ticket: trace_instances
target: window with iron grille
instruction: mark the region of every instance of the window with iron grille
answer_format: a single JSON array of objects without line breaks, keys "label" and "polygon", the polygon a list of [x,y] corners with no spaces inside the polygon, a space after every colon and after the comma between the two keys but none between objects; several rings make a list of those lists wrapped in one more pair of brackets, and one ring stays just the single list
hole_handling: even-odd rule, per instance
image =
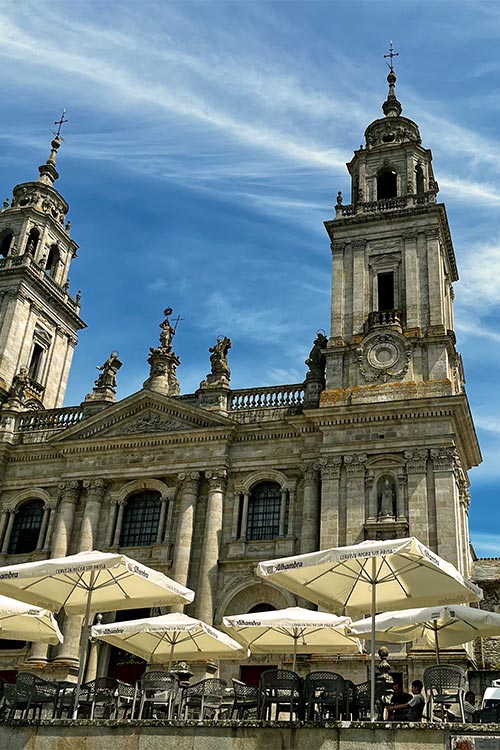
[{"label": "window with iron grille", "polygon": [[147,546],[155,543],[157,537],[161,506],[161,494],[156,491],[144,491],[130,497],[125,505],[122,524],[119,544],[124,547],[131,546]]},{"label": "window with iron grille", "polygon": [[255,540],[272,539],[278,537],[279,533],[281,500],[281,488],[277,483],[271,482],[263,482],[256,485],[252,490],[249,497],[247,525],[247,531],[246,538],[249,540]]},{"label": "window with iron grille", "polygon": [[8,554],[19,554],[32,552],[36,549],[42,521],[44,509],[44,504],[42,500],[34,499],[23,504],[18,510],[16,514],[9,542],[8,550]]}]

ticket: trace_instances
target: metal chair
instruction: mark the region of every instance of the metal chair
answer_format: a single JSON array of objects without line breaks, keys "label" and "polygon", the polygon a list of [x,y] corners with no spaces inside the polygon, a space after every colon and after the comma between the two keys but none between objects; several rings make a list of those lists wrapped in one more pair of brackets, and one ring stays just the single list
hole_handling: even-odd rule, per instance
[{"label": "metal chair", "polygon": [[259,718],[270,721],[273,704],[276,708],[276,720],[278,720],[279,714],[284,711],[289,712],[291,722],[294,713],[297,719],[303,718],[303,696],[302,681],[298,674],[292,671],[283,669],[274,669],[262,672],[260,678],[260,685]]},{"label": "metal chair", "polygon": [[138,689],[140,697],[139,701],[138,718],[148,718],[155,717],[157,711],[164,714],[167,719],[172,719],[174,707],[176,705],[179,689],[179,679],[177,675],[163,671],[152,671],[154,672],[145,673],[138,682]]},{"label": "metal chair", "polygon": [[39,720],[42,715],[42,710],[46,707],[52,707],[52,718],[55,718],[59,688],[58,684],[44,679],[36,675],[29,673],[18,673],[16,679],[13,690],[9,691],[8,700],[10,704],[9,708],[8,719],[14,718],[17,711],[21,711],[21,718],[28,718],[29,713],[33,711],[33,718],[36,718],[37,711]]},{"label": "metal chair", "polygon": [[370,680],[362,683],[355,685],[355,692],[353,713],[353,717],[357,720],[367,719],[370,718],[370,712],[371,708],[370,704],[371,696],[371,685]]},{"label": "metal chair", "polygon": [[86,683],[81,686],[77,709],[90,719],[94,719],[96,708],[102,707],[102,718],[117,718],[120,708],[124,708],[124,716],[131,707],[134,695],[134,690],[133,686],[115,678],[107,677],[101,677]]},{"label": "metal chair", "polygon": [[256,718],[259,701],[259,689],[255,686],[249,685],[239,680],[232,678],[233,689],[234,693],[234,699],[230,715],[232,719],[235,713],[238,720],[249,718],[252,712]]},{"label": "metal chair", "polygon": [[307,720],[313,720],[317,718],[321,721],[327,719],[331,719],[338,720],[343,712],[345,701],[345,682],[343,677],[339,674],[333,672],[323,671],[315,671],[306,675],[304,683],[305,705],[305,715]]},{"label": "metal chair", "polygon": [[464,671],[460,667],[452,665],[435,665],[425,669],[423,677],[424,687],[427,697],[427,719],[431,721],[434,717],[435,706],[439,705],[443,707],[443,715],[438,717],[446,721],[447,719],[446,705],[455,703],[459,705],[461,721],[465,722],[464,700],[466,683],[466,676]]},{"label": "metal chair", "polygon": [[[202,720],[206,718],[212,719],[213,718],[217,719],[227,683],[226,681],[218,678],[207,678],[184,688],[182,696],[182,707],[181,712],[184,719],[193,718],[198,718]],[[194,717],[189,715],[194,713]]]}]

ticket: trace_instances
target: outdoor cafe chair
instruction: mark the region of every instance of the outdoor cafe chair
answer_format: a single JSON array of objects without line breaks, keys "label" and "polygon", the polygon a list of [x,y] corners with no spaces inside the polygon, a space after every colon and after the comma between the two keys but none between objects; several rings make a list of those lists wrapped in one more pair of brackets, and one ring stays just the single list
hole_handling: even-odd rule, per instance
[{"label": "outdoor cafe chair", "polygon": [[174,708],[177,703],[179,688],[179,679],[177,675],[170,672],[162,671],[152,671],[142,675],[137,685],[139,696],[139,706],[137,718],[148,718],[155,717],[157,711],[162,712],[167,719],[172,719]]},{"label": "outdoor cafe chair", "polygon": [[354,700],[352,710],[353,717],[356,721],[370,718],[370,692],[371,686],[370,681],[365,681],[365,682],[354,685]]},{"label": "outdoor cafe chair", "polygon": [[182,694],[182,704],[181,713],[184,719],[193,718],[205,719],[218,718],[219,710],[224,696],[227,683],[225,680],[218,678],[208,678],[185,687]]},{"label": "outdoor cafe chair", "polygon": [[134,689],[132,685],[112,677],[101,677],[86,683],[81,686],[78,704],[78,709],[91,719],[95,719],[95,713],[97,708],[101,707],[102,711],[102,718],[117,718],[120,708],[124,708],[124,716],[131,707],[134,694]]},{"label": "outdoor cafe chair", "polygon": [[239,680],[232,678],[233,689],[234,693],[234,698],[230,716],[232,719],[236,713],[236,718],[241,720],[247,718],[252,712],[256,717],[259,700],[259,691],[258,687],[247,684]]},{"label": "outdoor cafe chair", "polygon": [[323,671],[315,671],[306,675],[304,682],[305,706],[305,715],[307,720],[320,719],[318,720],[331,719],[338,720],[343,712],[345,701],[345,682],[343,677],[339,674],[333,672]]},{"label": "outdoor cafe chair", "polygon": [[277,720],[281,712],[288,712],[292,721],[294,713],[297,719],[302,718],[303,706],[303,698],[302,681],[298,674],[290,670],[280,669],[262,671],[260,679],[259,718],[266,720],[271,720],[273,704],[276,708],[275,715]]},{"label": "outdoor cafe chair", "polygon": [[441,706],[443,710],[440,718],[446,721],[447,717],[447,713],[446,709],[448,705],[456,703],[459,707],[461,720],[465,722],[464,702],[466,682],[466,676],[464,671],[459,666],[441,664],[428,667],[424,670],[423,681],[427,699],[427,719],[433,720],[436,706]]},{"label": "outdoor cafe chair", "polygon": [[17,674],[13,689],[7,691],[9,706],[8,719],[14,718],[17,711],[21,711],[21,718],[26,719],[32,711],[33,713],[33,718],[35,718],[38,711],[38,718],[41,718],[42,710],[46,707],[52,708],[52,719],[55,715],[59,688],[57,683],[43,679],[37,675],[22,672]]}]

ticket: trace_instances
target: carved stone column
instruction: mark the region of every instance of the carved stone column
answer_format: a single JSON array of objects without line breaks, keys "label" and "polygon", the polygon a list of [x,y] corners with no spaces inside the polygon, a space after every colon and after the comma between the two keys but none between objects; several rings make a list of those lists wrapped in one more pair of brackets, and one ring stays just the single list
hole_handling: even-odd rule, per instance
[{"label": "carved stone column", "polygon": [[[200,474],[196,472],[183,473],[178,476],[181,483],[181,494],[176,537],[173,559],[173,570],[172,575],[175,580],[183,585],[187,585],[194,526],[194,515],[198,494]],[[179,607],[179,611],[182,611],[183,607]]]},{"label": "carved stone column", "polygon": [[44,542],[51,510],[50,506],[45,503],[43,515],[38,537],[36,548],[37,551],[42,549],[44,545]]},{"label": "carved stone column", "polygon": [[76,505],[78,501],[80,493],[80,481],[72,480],[59,484],[60,494],[61,499],[59,505],[55,529],[54,531],[51,557],[55,558],[67,555],[69,550],[69,545],[74,523]]},{"label": "carved stone column", "polygon": [[300,552],[305,553],[317,551],[319,542],[319,508],[320,504],[319,489],[319,474],[316,466],[310,465],[303,468],[303,503],[302,520],[300,542]]},{"label": "carved stone column", "polygon": [[97,538],[102,501],[104,497],[106,486],[105,480],[101,479],[94,479],[90,480],[85,480],[83,484],[87,494],[78,548],[78,552],[89,551],[96,548]]},{"label": "carved stone column", "polygon": [[2,510],[0,518],[0,550],[3,546],[4,545],[2,543],[7,524],[9,513],[10,512],[6,510]]},{"label": "carved stone column", "polygon": [[245,491],[243,494],[243,503],[241,521],[240,538],[246,541],[247,535],[248,511],[249,503],[249,492]]},{"label": "carved stone column", "polygon": [[167,507],[168,499],[166,496],[162,496],[161,500],[160,515],[158,525],[157,535],[156,540],[156,544],[160,544],[164,541],[165,522]]},{"label": "carved stone column", "polygon": [[460,532],[458,490],[455,475],[455,463],[457,458],[456,449],[451,446],[446,448],[431,449],[430,454],[433,464],[434,470],[433,474],[436,506],[437,553],[459,568],[463,568],[459,546]]},{"label": "carved stone column", "polygon": [[17,511],[16,509],[10,509],[7,524],[5,535],[1,552],[3,554],[7,554],[8,549],[10,541],[12,530],[15,518],[15,515]]},{"label": "carved stone column", "polygon": [[286,512],[287,496],[287,488],[281,488],[280,512],[279,517],[279,522],[278,535],[281,539],[284,535],[285,521]]},{"label": "carved stone column", "polygon": [[325,549],[338,546],[339,540],[339,527],[338,523],[339,513],[340,491],[340,473],[342,462],[342,456],[333,456],[326,459],[321,459],[319,463],[321,474],[321,509],[320,532],[320,549]]},{"label": "carved stone column", "polygon": [[213,624],[217,586],[218,564],[223,518],[224,495],[227,482],[227,473],[225,469],[204,472],[209,482],[208,497],[202,550],[196,601],[197,618],[206,620],[209,624]]},{"label": "carved stone column", "polygon": [[58,515],[57,510],[57,501],[52,501],[50,505],[50,515],[47,530],[44,541],[43,550],[44,552],[48,552],[51,550],[52,542],[55,526],[57,519]]},{"label": "carved stone column", "polygon": [[[76,507],[80,494],[80,482],[76,480],[71,480],[59,484],[61,497],[54,534],[54,540],[52,546],[51,557],[56,558],[66,556],[70,550],[69,546],[75,518]],[[60,647],[55,661],[68,661],[75,665],[78,661],[81,616],[74,616],[66,617],[63,628],[64,642]]]},{"label": "carved stone column", "polygon": [[119,547],[119,543],[121,534],[123,519],[124,510],[126,501],[122,499],[116,502],[115,504],[117,508],[116,520],[113,539],[112,544],[113,547]]},{"label": "carved stone column", "polygon": [[365,465],[367,458],[366,454],[344,455],[344,463],[347,475],[346,494],[342,504],[345,509],[345,525],[341,523],[341,532],[339,541],[340,545],[346,545],[353,544],[358,542],[366,519],[365,502]]}]

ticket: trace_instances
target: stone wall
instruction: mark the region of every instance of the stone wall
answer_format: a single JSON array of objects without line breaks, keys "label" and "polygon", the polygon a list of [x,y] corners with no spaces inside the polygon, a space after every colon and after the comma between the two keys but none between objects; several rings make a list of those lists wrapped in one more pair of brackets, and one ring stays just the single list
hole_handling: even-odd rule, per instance
[{"label": "stone wall", "polygon": [[183,724],[156,722],[101,722],[79,721],[75,724],[66,720],[44,721],[39,725],[16,722],[1,726],[1,750],[102,750],[142,750],[312,750],[373,750],[374,745],[379,750],[453,750],[464,745],[454,739],[461,736],[473,739],[474,744],[468,746],[476,750],[500,750],[500,725],[449,725],[444,729],[435,724],[412,725],[379,723],[347,722],[333,723],[319,727],[294,727],[283,723],[273,726],[242,726],[236,723],[190,723]]}]

